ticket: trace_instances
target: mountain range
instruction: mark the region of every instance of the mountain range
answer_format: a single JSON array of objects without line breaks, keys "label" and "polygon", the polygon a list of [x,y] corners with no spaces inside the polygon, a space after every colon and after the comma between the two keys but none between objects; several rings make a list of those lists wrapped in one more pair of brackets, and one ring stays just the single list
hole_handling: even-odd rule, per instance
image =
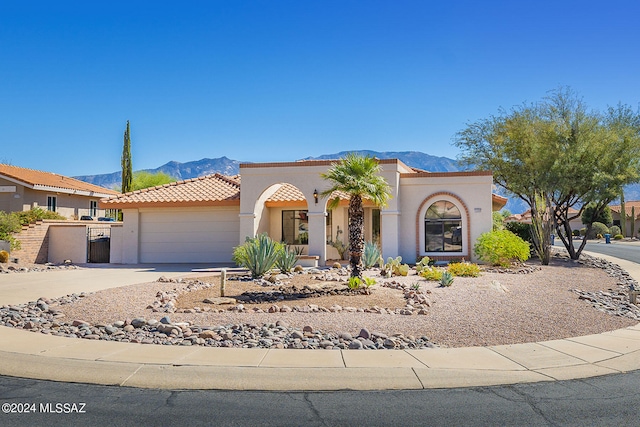
[{"label": "mountain range", "polygon": [[[163,172],[179,180],[184,180],[217,173],[228,175],[234,175],[239,173],[239,165],[246,162],[230,159],[224,156],[219,158],[204,158],[200,160],[182,163],[175,161],[171,161],[157,168],[143,170],[152,173]],[[397,158],[407,165],[416,168],[432,172],[454,172],[462,169],[456,160],[450,158],[434,156],[421,152],[414,151],[398,152],[381,152],[366,150],[353,151],[365,155],[373,156],[382,159]],[[100,186],[113,189],[121,184],[121,171],[111,173],[95,175],[74,176],[74,178]],[[519,199],[511,197],[505,208],[514,213],[523,212],[529,208]],[[625,187],[625,199],[629,201],[634,200],[640,200],[640,184],[636,184]],[[344,151],[338,153],[322,155],[318,157],[309,157],[301,160],[315,160],[338,159],[350,152]],[[496,189],[497,194],[508,196],[504,190]]]},{"label": "mountain range", "polygon": [[[184,180],[203,176],[215,173],[220,173],[226,175],[234,175],[239,173],[239,165],[247,162],[230,159],[226,157],[204,159],[182,163],[171,161],[157,168],[143,170],[152,173],[163,172],[179,180]],[[421,152],[380,152],[365,150],[355,152],[365,155],[373,156],[382,159],[397,158],[409,166],[425,170],[436,172],[456,171],[461,169],[455,160],[445,157],[432,156]],[[73,178],[111,189],[121,185],[121,171],[111,173],[95,175],[77,176]],[[309,157],[301,160],[308,160],[339,159],[349,152],[344,151],[339,153],[322,155],[318,157]]]}]

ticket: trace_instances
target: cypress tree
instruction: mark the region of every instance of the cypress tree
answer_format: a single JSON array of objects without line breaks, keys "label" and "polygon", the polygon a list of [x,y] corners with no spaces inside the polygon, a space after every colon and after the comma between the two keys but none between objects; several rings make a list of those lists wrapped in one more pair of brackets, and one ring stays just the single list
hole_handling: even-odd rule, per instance
[{"label": "cypress tree", "polygon": [[621,207],[620,212],[621,230],[621,234],[625,237],[627,237],[626,228],[626,214],[625,205],[624,194],[624,190],[622,190],[621,195]]},{"label": "cypress tree", "polygon": [[132,170],[131,149],[130,130],[130,125],[128,120],[127,122],[126,129],[124,135],[124,140],[122,157],[121,161],[122,169],[122,193],[126,193],[132,191],[132,179],[133,175]]}]

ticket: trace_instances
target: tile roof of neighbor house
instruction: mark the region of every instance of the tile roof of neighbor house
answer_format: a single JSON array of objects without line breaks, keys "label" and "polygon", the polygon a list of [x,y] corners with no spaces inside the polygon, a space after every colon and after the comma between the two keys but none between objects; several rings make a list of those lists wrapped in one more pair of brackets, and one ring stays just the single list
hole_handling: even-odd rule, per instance
[{"label": "tile roof of neighbor house", "polygon": [[72,178],[49,172],[41,171],[4,164],[0,164],[0,177],[35,190],[48,191],[89,196],[103,197],[118,193],[113,190],[102,187]]},{"label": "tile roof of neighbor house", "polygon": [[176,182],[160,186],[148,188],[100,200],[101,206],[107,208],[117,208],[121,209],[154,206],[210,206],[239,205],[240,197],[240,176],[227,176],[218,173],[210,175]]},{"label": "tile roof of neighbor house", "polygon": [[[632,207],[635,207],[635,210],[636,218],[640,216],[640,201],[627,201],[629,202],[625,202],[625,211],[628,217],[631,217],[632,213]],[[610,205],[610,209],[614,212],[620,214],[621,212],[621,205]]]}]

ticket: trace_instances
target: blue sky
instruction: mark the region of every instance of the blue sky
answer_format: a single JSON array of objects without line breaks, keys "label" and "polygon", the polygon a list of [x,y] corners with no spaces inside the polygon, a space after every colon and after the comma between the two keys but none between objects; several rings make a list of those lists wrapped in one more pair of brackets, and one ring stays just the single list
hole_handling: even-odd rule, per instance
[{"label": "blue sky", "polygon": [[385,151],[418,151],[455,158],[458,153],[451,140],[467,123],[487,117],[499,109],[538,100],[559,86],[572,86],[592,108],[600,110],[620,102],[637,107],[640,100],[640,6],[637,1],[364,1],[124,1],[77,1],[41,2],[25,0],[0,3],[0,129],[3,149],[0,162],[73,176],[119,171],[125,121],[131,121],[133,169],[158,167],[170,160],[187,161],[225,156],[242,161],[285,161],[353,149]]}]

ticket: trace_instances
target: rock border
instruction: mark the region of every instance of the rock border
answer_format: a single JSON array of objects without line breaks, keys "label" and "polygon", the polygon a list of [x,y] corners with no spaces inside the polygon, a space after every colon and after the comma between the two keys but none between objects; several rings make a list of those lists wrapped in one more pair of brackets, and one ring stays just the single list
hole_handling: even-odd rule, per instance
[{"label": "rock border", "polygon": [[[247,324],[200,326],[182,322],[172,323],[167,314],[159,320],[139,318],[126,319],[106,325],[92,325],[79,319],[68,321],[64,319],[65,315],[54,306],[68,304],[85,297],[87,292],[54,299],[41,298],[25,304],[0,306],[0,325],[49,335],[78,338],[148,344],[193,346],[280,349],[422,349],[438,347],[425,336],[417,337],[400,334],[388,335],[362,328],[356,337],[346,331],[337,333],[314,330],[312,326],[306,326],[301,329],[291,328],[283,321],[261,325]],[[580,298],[590,302],[596,309],[615,315],[640,319],[640,308],[624,301],[624,289],[638,289],[638,283],[618,265],[599,258],[584,255],[577,263],[605,270],[609,275],[618,279],[618,289],[607,292],[590,293],[574,289]],[[427,305],[428,297],[409,286],[392,280],[383,285],[403,290],[408,306]],[[170,308],[174,297],[180,292],[176,291],[160,292],[159,301]],[[200,281],[187,284],[187,289],[213,286]],[[182,283],[182,280],[160,278],[159,281]],[[386,314],[407,314],[393,311]],[[554,256],[568,258],[560,254]]]}]

